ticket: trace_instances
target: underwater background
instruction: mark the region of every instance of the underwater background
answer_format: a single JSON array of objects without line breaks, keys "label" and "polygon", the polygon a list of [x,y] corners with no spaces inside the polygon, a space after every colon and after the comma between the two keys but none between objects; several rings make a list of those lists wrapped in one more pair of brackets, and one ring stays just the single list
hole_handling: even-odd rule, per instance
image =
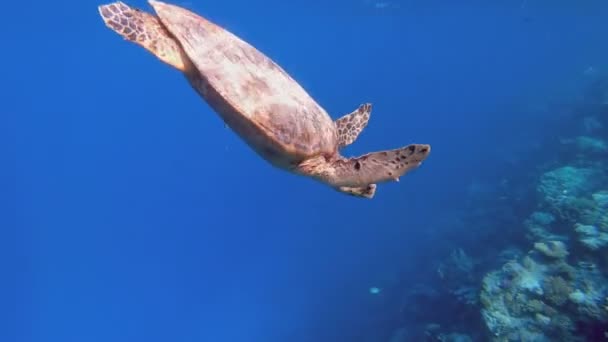
[{"label": "underwater background", "polygon": [[[1,341],[320,341],[393,342],[414,341],[607,341],[608,319],[608,4],[604,1],[527,0],[471,1],[342,0],[338,1],[250,1],[236,0],[175,2],[219,24],[253,44],[286,69],[335,119],[369,101],[374,105],[369,125],[345,154],[350,156],[417,143],[431,144],[433,152],[421,167],[396,182],[381,184],[372,201],[346,196],[314,181],[273,168],[251,151],[193,91],[182,75],[106,28],[97,11],[98,1],[7,2],[3,5],[1,86],[6,168],[2,172],[6,223],[3,252],[6,267],[2,305],[7,311]],[[151,11],[145,0],[133,0],[127,4]]]}]

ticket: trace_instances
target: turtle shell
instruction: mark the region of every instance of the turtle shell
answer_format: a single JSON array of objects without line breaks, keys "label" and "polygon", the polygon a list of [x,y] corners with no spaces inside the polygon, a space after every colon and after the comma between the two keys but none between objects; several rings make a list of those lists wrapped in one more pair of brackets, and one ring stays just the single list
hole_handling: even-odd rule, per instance
[{"label": "turtle shell", "polygon": [[186,71],[186,75],[193,87],[233,130],[237,132],[249,145],[266,159],[276,165],[287,167],[302,160],[318,155],[333,155],[337,150],[337,132],[334,122],[323,108],[291,77],[278,65],[257,49],[228,31],[192,12],[180,7],[155,1],[150,1],[161,21],[168,31],[179,43],[191,63]]}]

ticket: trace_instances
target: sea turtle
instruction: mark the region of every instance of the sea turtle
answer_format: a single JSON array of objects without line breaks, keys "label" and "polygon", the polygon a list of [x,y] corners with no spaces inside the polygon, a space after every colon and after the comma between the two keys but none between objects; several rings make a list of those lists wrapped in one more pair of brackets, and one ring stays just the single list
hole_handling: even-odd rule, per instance
[{"label": "sea turtle", "polygon": [[352,158],[346,158],[340,155],[339,150],[353,142],[367,125],[371,110],[371,104],[365,102],[352,112],[334,121],[320,105],[284,70],[264,54],[227,30],[182,7],[158,1],[149,0],[156,14],[148,13],[119,1],[98,6],[98,10],[106,25],[128,41],[138,44],[156,56],[162,61],[182,72],[196,91],[222,119],[233,130],[254,150],[272,165],[297,174],[311,177],[326,184],[343,193],[359,197],[373,198],[376,188],[376,183],[394,180],[420,165],[430,152],[430,146],[425,144],[412,144],[397,149],[375,152]]}]

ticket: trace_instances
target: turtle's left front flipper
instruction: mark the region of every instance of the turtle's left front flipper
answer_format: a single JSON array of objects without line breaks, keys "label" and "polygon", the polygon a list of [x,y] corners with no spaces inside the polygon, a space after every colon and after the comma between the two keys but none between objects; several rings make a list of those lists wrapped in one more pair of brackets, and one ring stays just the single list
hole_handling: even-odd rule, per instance
[{"label": "turtle's left front flipper", "polygon": [[331,164],[333,170],[331,180],[328,179],[328,183],[338,187],[364,187],[369,185],[393,180],[398,181],[400,177],[419,166],[428,156],[431,150],[430,145],[424,144],[413,144],[393,150],[374,152],[362,156],[346,159],[338,159]]}]

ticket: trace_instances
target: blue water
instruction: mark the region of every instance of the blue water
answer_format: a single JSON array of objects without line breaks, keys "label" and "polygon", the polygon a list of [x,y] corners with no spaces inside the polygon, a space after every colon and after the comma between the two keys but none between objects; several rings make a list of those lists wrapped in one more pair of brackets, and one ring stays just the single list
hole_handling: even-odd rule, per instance
[{"label": "blue water", "polygon": [[[303,2],[230,0],[176,2],[230,29],[277,61],[323,105],[334,119],[353,110],[364,101],[374,105],[369,126],[345,154],[354,155],[416,143],[432,144],[432,153],[424,164],[399,182],[380,185],[373,201],[345,196],[311,180],[274,169],[252,152],[191,89],[184,77],[142,49],[123,40],[104,26],[96,11],[101,2],[59,0],[33,3],[9,2],[3,5],[0,82],[7,144],[7,213],[13,218],[7,226],[9,271],[5,275],[9,284],[7,341],[386,341],[392,315],[391,301],[370,294],[369,288],[388,283],[411,284],[434,266],[427,260],[448,237],[467,234],[468,230],[444,224],[462,204],[469,185],[476,179],[492,179],[514,160],[534,158],[534,148],[547,126],[559,126],[559,112],[540,116],[536,109],[547,102],[561,102],[588,77],[587,68],[608,68],[608,6],[602,1],[387,1],[384,8],[365,1]],[[134,0],[127,4],[151,10],[143,0]],[[517,164],[512,172],[523,172],[527,164]]]}]

